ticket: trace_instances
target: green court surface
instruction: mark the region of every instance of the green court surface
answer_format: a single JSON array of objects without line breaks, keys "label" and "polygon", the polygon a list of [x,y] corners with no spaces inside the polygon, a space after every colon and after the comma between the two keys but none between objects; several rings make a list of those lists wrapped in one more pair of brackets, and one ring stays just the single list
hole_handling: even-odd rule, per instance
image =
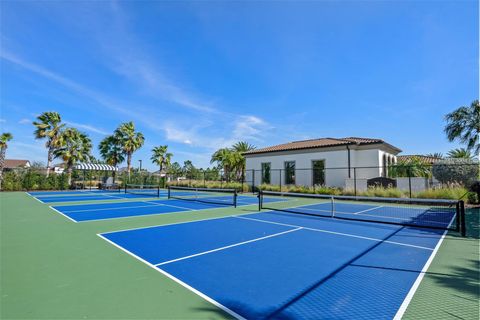
[{"label": "green court surface", "polygon": [[[0,284],[1,294],[0,319],[219,319],[230,317],[215,306],[156,271],[130,257],[100,238],[96,234],[117,230],[205,219],[257,211],[256,205],[220,210],[189,211],[172,214],[143,216],[133,218],[74,223],[23,192],[11,193],[0,193]],[[447,235],[404,315],[404,319],[479,319],[479,209],[469,209],[467,213],[468,237],[463,238],[454,233]]]}]

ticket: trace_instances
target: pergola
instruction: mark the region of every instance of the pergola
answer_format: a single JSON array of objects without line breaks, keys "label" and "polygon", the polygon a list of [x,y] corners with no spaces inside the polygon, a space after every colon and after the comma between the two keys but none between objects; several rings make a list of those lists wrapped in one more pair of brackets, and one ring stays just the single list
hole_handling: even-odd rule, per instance
[{"label": "pergola", "polygon": [[[81,163],[74,166],[74,169],[83,171],[83,186],[85,187],[85,180],[86,171],[102,171],[106,173],[112,171],[112,172],[116,172],[118,171],[118,167],[105,164],[85,163]],[[92,189],[92,186],[90,182],[90,189]]]}]

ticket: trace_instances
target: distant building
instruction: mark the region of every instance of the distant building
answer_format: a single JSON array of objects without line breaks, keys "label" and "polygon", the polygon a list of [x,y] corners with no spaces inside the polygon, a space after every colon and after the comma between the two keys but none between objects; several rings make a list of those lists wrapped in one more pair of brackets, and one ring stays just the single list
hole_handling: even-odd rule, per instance
[{"label": "distant building", "polygon": [[[250,151],[244,153],[246,160],[247,180],[257,186],[263,183],[279,185],[302,185],[306,186],[321,185],[349,188],[353,185],[354,174],[356,179],[368,179],[387,176],[388,166],[396,163],[400,149],[380,139],[352,137],[345,138],[323,138],[291,142]],[[352,169],[356,167],[361,169]]]},{"label": "distant building", "polygon": [[4,170],[7,170],[23,169],[31,167],[30,161],[29,160],[17,159],[5,159]]}]

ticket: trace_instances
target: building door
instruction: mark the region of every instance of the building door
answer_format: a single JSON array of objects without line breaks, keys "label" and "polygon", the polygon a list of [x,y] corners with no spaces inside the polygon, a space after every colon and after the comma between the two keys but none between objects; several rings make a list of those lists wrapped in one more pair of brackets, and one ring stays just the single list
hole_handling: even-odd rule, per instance
[{"label": "building door", "polygon": [[312,184],[315,185],[325,185],[325,160],[316,160],[312,161]]}]

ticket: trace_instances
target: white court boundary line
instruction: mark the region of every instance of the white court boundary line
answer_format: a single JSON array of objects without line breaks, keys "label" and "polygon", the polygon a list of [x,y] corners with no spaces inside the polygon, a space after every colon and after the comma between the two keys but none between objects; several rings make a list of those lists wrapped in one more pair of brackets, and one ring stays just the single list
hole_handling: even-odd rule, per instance
[{"label": "white court boundary line", "polygon": [[292,232],[298,231],[303,229],[303,227],[297,227],[299,228],[292,229],[285,231],[273,234],[266,236],[253,239],[241,242],[226,246],[206,251],[195,254],[190,255],[155,264],[155,266],[159,266],[168,264],[179,261],[188,259],[207,254],[239,246],[244,245],[250,243],[259,241],[278,236]]},{"label": "white court boundary line", "polygon": [[234,218],[249,220],[261,222],[271,224],[286,226],[296,228],[301,228],[305,230],[331,234],[348,237],[358,238],[359,239],[372,241],[392,244],[396,245],[403,246],[431,251],[434,249],[426,247],[419,246],[398,242],[381,239],[362,236],[351,234],[345,233],[326,230],[307,227],[296,225],[270,221],[266,220],[252,218],[240,216],[231,216]]},{"label": "white court boundary line", "polygon": [[[394,317],[393,320],[401,320],[415,294],[427,271],[434,259],[449,230],[445,230],[443,234],[434,249],[429,258],[420,272],[418,276],[401,305]],[[449,227],[453,222],[455,218],[454,216],[450,222]]]},{"label": "white court boundary line", "polygon": [[112,245],[145,264],[150,267],[189,290],[212,304],[237,319],[246,320],[246,319],[227,307],[218,302],[200,291],[194,288],[167,272],[159,268],[143,259],[131,252],[106,238],[101,234],[96,234],[101,238]]},{"label": "white court boundary line", "polygon": [[44,202],[32,195],[28,192],[25,192],[25,194],[26,194],[32,198],[43,204],[46,204]]},{"label": "white court boundary line", "polygon": [[[400,221],[404,221],[407,219],[388,215],[384,215],[366,214],[364,212],[372,211],[376,209],[387,208],[397,208],[397,207],[383,206],[379,206],[356,212],[335,211],[333,215],[326,216],[318,214],[317,217],[331,217],[339,219],[343,219],[338,217],[334,214],[353,215],[357,215],[369,217],[384,218],[394,219]],[[270,209],[265,207],[265,210],[272,211],[277,211],[290,212],[287,210],[292,209],[301,208],[301,210],[309,211],[314,212],[319,212],[332,213],[331,208],[330,210],[310,208],[304,208],[310,206],[315,206],[319,204],[308,204],[289,208],[285,209],[279,208]],[[438,221],[430,220],[422,220],[422,221],[431,223],[436,224],[439,229],[445,225]],[[430,226],[418,225],[409,225],[409,227],[427,228]],[[379,223],[384,223],[384,221],[379,220],[375,221]],[[344,218],[347,220],[356,220],[352,219]],[[412,208],[418,210],[422,208]],[[305,214],[313,215],[315,214],[306,213]],[[398,207],[399,208],[406,208],[404,207]],[[362,219],[357,221],[363,221]],[[327,204],[325,203],[319,203],[322,204]],[[408,218],[413,218],[412,216]],[[426,211],[423,211],[424,214]]]},{"label": "white court boundary line", "polygon": [[[211,208],[197,209],[193,209],[189,208],[170,205],[165,204],[165,206],[169,206],[174,207],[181,209],[186,209],[183,211],[161,212],[148,214],[136,215],[121,217],[94,219],[84,220],[75,222],[80,223],[84,223],[88,222],[99,221],[119,219],[126,219],[140,217],[160,215],[171,214],[182,212],[200,212],[205,210],[209,210],[230,209],[234,207],[232,206],[217,207]],[[256,205],[255,202],[254,204],[242,205],[245,206]],[[50,205],[49,207],[53,209],[58,212],[59,211],[55,209]],[[254,212],[248,214],[259,212],[255,208]],[[189,222],[194,222],[200,220],[190,220]],[[229,216],[225,216],[223,217],[217,217],[220,218],[230,217]],[[211,220],[210,218],[208,219],[199,219],[202,220]],[[146,227],[135,228],[137,229],[141,229]],[[160,226],[164,225],[157,225],[152,227]],[[125,201],[126,204],[129,201]],[[143,201],[147,203],[149,201]],[[162,201],[161,199],[157,201]],[[67,204],[63,206],[68,206]],[[236,206],[239,207],[241,206]],[[127,230],[122,230],[125,231]]]},{"label": "white court boundary line", "polygon": [[68,219],[76,223],[78,223],[80,222],[70,217],[59,211],[51,206],[48,207],[53,210],[54,211],[55,211]]}]

